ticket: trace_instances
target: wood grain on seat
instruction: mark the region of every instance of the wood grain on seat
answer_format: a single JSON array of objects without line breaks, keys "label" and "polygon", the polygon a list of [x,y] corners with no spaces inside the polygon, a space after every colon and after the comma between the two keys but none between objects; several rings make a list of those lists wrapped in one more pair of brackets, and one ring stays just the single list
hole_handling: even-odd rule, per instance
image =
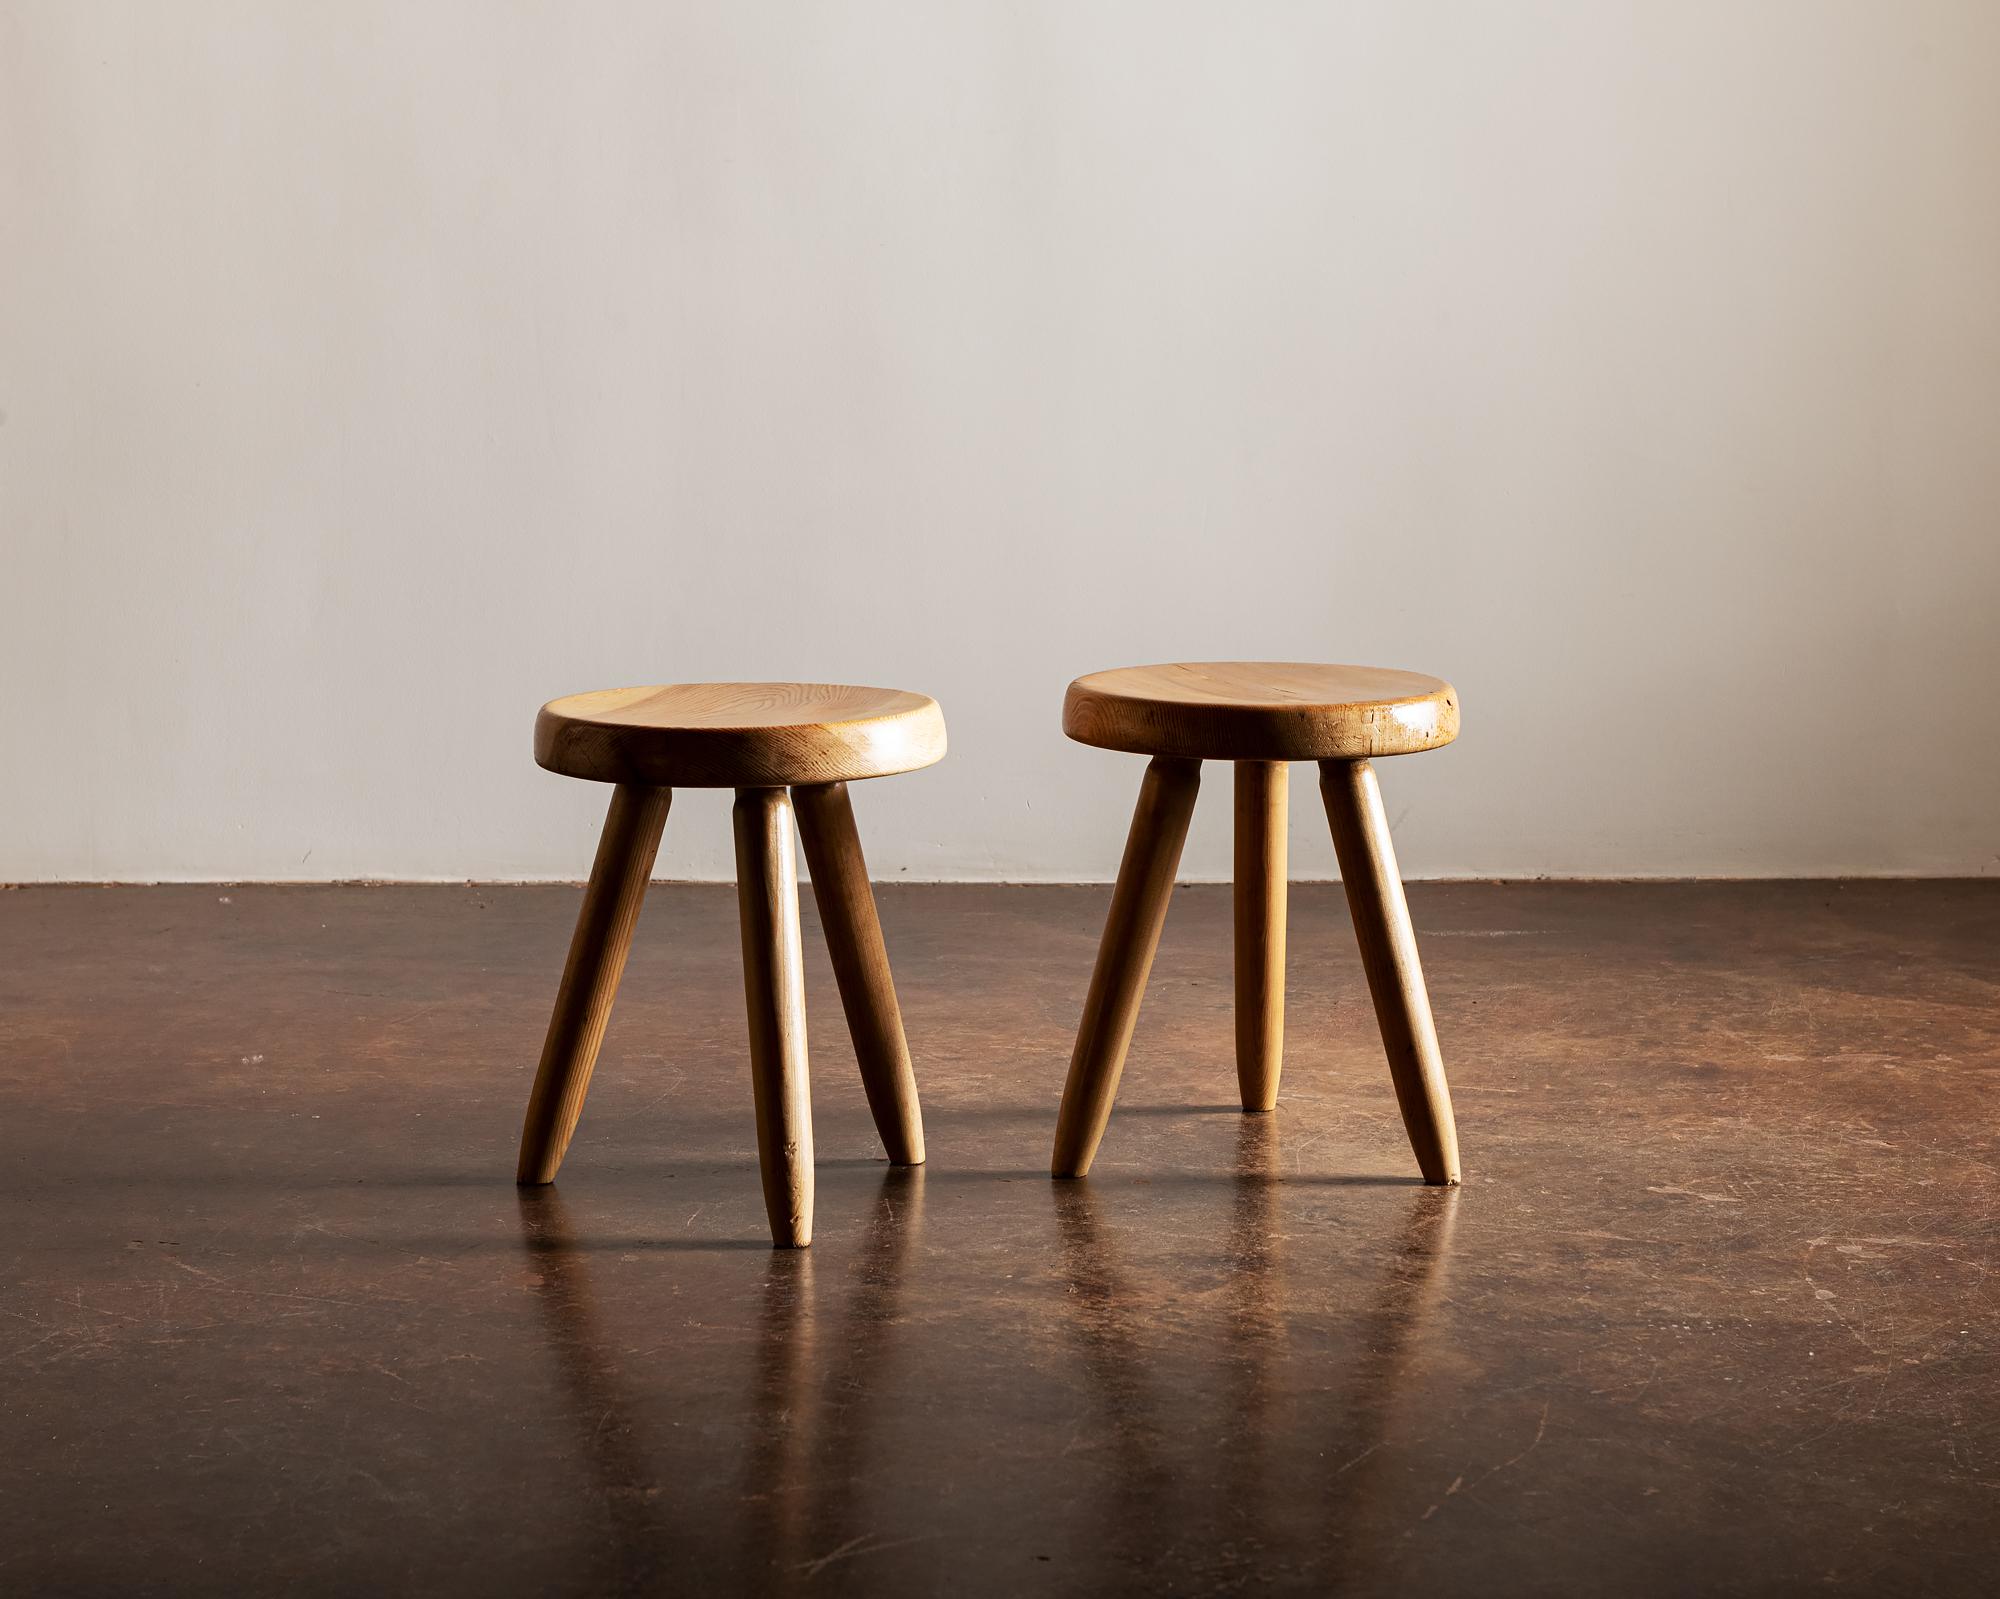
[{"label": "wood grain on seat", "polygon": [[702,683],[603,690],[569,696],[543,706],[535,727],[535,760],[547,770],[588,780],[670,787],[774,787],[851,781],[915,770],[938,761],[946,751],[946,731],[940,708],[929,696],[898,690],[808,683]]},{"label": "wood grain on seat", "polygon": [[1109,670],[1080,677],[1068,687],[1062,730],[1075,741],[1111,750],[1178,758],[1276,761],[1372,758],[1431,750],[1451,742],[1460,728],[1457,694],[1448,682],[1424,674],[1372,667],[1272,662],[1176,663]]}]

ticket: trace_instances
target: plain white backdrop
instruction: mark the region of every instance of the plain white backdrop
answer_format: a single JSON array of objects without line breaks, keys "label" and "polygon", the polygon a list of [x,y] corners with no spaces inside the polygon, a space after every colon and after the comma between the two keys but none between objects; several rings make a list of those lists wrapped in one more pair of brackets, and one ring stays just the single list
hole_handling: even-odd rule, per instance
[{"label": "plain white backdrop", "polygon": [[[1386,764],[1382,779],[1410,875],[1991,873],[2000,853],[2000,4],[1834,3],[821,4],[0,4],[0,879],[578,877],[607,796],[531,766],[529,728],[540,700],[583,688],[675,679],[798,677],[919,687],[944,702],[954,749],[940,768],[856,790],[871,865],[885,878],[1087,879],[1112,874],[1142,763],[1066,744],[1057,725],[1066,680],[1107,664],[1238,656],[1348,660],[1436,671],[1459,685],[1467,732],[1450,751]],[[660,874],[728,876],[727,799],[693,792],[676,803]],[[1228,773],[1213,767],[1183,875],[1228,875]],[[1333,873],[1310,773],[1295,774],[1294,875]]]}]

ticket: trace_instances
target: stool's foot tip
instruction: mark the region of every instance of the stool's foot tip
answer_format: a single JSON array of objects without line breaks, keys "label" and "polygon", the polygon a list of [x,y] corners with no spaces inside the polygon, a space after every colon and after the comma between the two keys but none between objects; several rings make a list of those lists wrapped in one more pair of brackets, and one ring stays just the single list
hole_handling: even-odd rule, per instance
[{"label": "stool's foot tip", "polygon": [[771,1230],[774,1250],[803,1249],[809,1247],[812,1237],[812,1226],[810,1218],[791,1218],[788,1223],[774,1221]]},{"label": "stool's foot tip", "polygon": [[1090,1140],[1088,1147],[1078,1147],[1080,1140],[1058,1137],[1051,1156],[1051,1176],[1057,1179],[1077,1179],[1087,1175],[1093,1163],[1097,1151],[1096,1140]]}]

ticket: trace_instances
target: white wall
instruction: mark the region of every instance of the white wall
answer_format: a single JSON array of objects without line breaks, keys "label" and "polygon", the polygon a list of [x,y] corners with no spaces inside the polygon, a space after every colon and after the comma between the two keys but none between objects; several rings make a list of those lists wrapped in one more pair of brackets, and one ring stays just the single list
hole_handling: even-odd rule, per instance
[{"label": "white wall", "polygon": [[[2000,852],[2000,3],[1718,3],[933,4],[0,3],[0,879],[578,876],[606,796],[531,766],[531,713],[554,693],[639,681],[787,675],[922,687],[945,703],[955,747],[945,766],[859,795],[878,876],[1085,879],[1113,870],[1140,763],[1065,744],[1057,712],[1069,676],[1111,663],[1243,655],[1366,661],[1436,671],[1460,685],[1468,730],[1453,750],[1383,769],[1411,874],[1995,872]],[[663,875],[727,875],[726,803],[689,794],[671,821]],[[1214,770],[1185,873],[1228,874],[1226,774]],[[1332,874],[1305,773],[1293,798],[1296,874]]]}]

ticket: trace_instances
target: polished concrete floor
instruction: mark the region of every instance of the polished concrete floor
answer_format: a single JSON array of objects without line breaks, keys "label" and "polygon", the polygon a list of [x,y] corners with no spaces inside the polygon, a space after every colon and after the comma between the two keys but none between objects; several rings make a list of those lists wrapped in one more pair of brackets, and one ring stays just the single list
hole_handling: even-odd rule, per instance
[{"label": "polished concrete floor", "polygon": [[580,1133],[558,1187],[519,1197],[511,1181],[519,1118],[578,893],[561,887],[20,889],[0,895],[0,1593],[1661,1594],[1994,1592],[2000,1524],[2000,883],[1420,886],[1412,896],[1456,1097],[1468,1182],[1455,1192],[1415,1185],[1337,887],[1294,888],[1287,1077],[1275,1116],[1233,1108],[1227,889],[1178,892],[1110,1132],[1090,1180],[1056,1186],[1045,1175],[1055,1107],[1107,890],[901,887],[881,899],[925,1096],[930,1166],[894,1172],[881,1163],[807,905],[819,1164],[817,1242],[808,1253],[768,1249],[754,1162],[733,898],[726,886],[655,889]]}]

